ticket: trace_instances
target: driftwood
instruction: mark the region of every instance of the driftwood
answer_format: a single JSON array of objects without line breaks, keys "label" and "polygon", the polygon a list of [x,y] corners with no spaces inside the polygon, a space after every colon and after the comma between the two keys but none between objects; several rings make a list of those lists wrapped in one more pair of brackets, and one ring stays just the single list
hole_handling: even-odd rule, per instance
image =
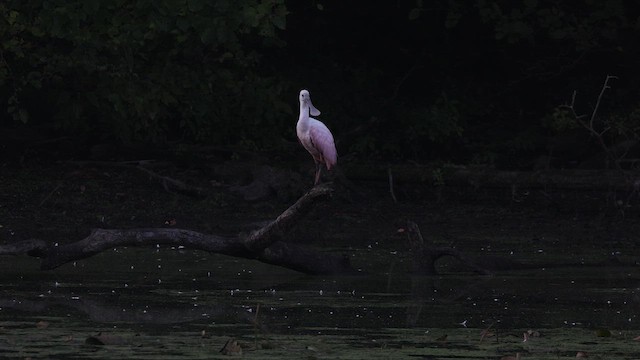
[{"label": "driftwood", "polygon": [[429,242],[425,242],[420,232],[418,225],[411,221],[407,221],[407,229],[408,237],[413,259],[413,271],[418,274],[425,275],[436,275],[437,273],[435,266],[435,262],[443,256],[451,256],[457,259],[477,273],[485,275],[492,274],[489,270],[479,265],[474,261],[456,249],[449,247],[438,247],[433,245]]},{"label": "driftwood", "polygon": [[85,238],[79,241],[55,246],[43,240],[31,239],[0,246],[0,255],[27,254],[41,259],[41,269],[46,270],[53,269],[70,262],[86,258],[115,247],[170,245],[252,259],[310,274],[324,274],[347,273],[354,271],[345,257],[317,252],[281,240],[283,234],[292,228],[311,208],[315,202],[330,195],[332,191],[331,185],[323,184],[313,188],[273,221],[260,229],[249,234],[227,237],[205,234],[190,230],[169,228],[113,229],[95,229]]}]

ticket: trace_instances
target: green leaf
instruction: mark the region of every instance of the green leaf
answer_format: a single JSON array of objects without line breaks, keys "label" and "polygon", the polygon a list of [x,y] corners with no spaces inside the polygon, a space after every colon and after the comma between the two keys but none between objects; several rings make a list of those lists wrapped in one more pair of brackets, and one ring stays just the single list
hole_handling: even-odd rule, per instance
[{"label": "green leaf", "polygon": [[6,19],[9,24],[10,25],[14,25],[19,15],[19,14],[17,11],[11,10],[6,18]]}]

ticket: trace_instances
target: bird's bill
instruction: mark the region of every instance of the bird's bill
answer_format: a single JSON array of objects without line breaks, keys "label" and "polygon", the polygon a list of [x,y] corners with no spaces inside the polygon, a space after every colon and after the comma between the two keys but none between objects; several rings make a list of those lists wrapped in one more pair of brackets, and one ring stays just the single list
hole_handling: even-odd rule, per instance
[{"label": "bird's bill", "polygon": [[312,105],[310,98],[308,102],[309,108],[309,112],[311,116],[318,116],[322,113],[316,108],[315,108],[313,104]]}]

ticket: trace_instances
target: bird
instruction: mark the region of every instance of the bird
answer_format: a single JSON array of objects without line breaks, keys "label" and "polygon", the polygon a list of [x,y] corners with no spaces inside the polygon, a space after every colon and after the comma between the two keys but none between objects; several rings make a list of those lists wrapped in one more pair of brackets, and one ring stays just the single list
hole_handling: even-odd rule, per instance
[{"label": "bird", "polygon": [[333,136],[325,124],[309,116],[319,116],[320,112],[312,103],[309,91],[304,89],[299,92],[300,112],[296,128],[297,135],[300,142],[306,150],[310,153],[314,160],[316,167],[314,186],[319,184],[323,164],[329,170],[337,164],[337,152]]}]

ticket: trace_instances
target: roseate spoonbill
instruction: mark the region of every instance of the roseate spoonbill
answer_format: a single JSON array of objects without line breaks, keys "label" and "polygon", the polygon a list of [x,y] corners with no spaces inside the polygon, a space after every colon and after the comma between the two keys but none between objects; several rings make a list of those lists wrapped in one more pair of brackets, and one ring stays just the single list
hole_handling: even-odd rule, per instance
[{"label": "roseate spoonbill", "polygon": [[337,162],[337,153],[334,142],[334,139],[329,129],[322,122],[310,117],[310,115],[315,116],[320,116],[320,111],[312,104],[309,92],[306,90],[301,90],[299,95],[300,109],[300,113],[296,128],[298,138],[300,142],[313,158],[316,166],[315,180],[314,185],[318,184],[320,179],[321,171],[323,164],[329,171]]}]

